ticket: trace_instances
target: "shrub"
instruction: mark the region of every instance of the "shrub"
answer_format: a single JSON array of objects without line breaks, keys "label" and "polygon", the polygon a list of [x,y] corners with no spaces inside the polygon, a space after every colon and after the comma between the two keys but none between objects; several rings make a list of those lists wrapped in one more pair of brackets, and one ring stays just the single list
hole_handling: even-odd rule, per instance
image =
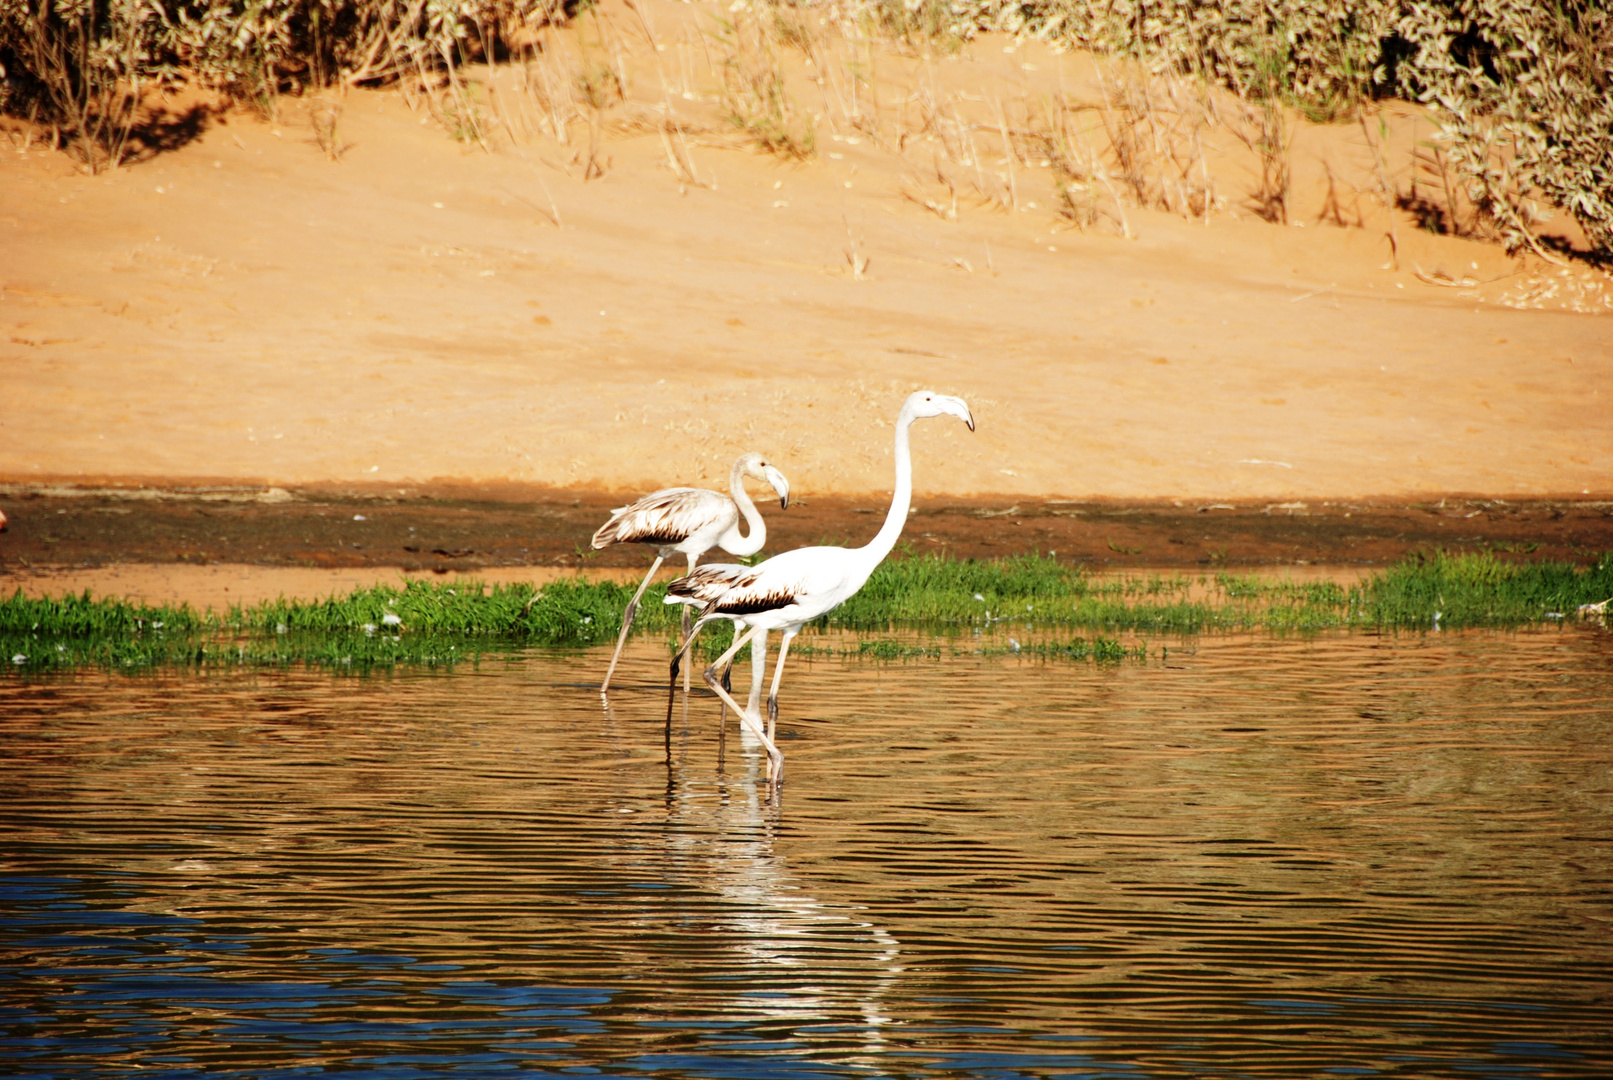
[{"label": "shrub", "polygon": [[1536,193],[1573,214],[1596,253],[1613,256],[1613,14],[1601,0],[1447,0],[1416,2],[1407,3],[1398,30],[1417,52],[1401,69],[1403,88],[1436,108],[1444,141],[1474,203],[1494,233],[1513,251],[1527,245],[1539,249],[1533,226],[1541,215],[1530,200]]},{"label": "shrub", "polygon": [[54,142],[65,133],[91,173],[120,160],[134,123],[143,82],[151,73],[151,55],[159,26],[153,6],[137,0],[0,0],[0,73],[5,77],[0,106],[51,127]]},{"label": "shrub", "polygon": [[122,160],[145,88],[156,81],[190,78],[269,111],[278,93],[346,83],[379,82],[428,75],[498,51],[526,38],[533,26],[564,15],[565,8],[548,0],[228,0],[206,3],[165,0],[0,0],[0,108],[64,132],[92,171]]},{"label": "shrub", "polygon": [[[1320,121],[1347,117],[1369,98],[1396,95],[1430,104],[1482,227],[1514,251],[1527,246],[1545,254],[1534,228],[1544,215],[1531,201],[1541,197],[1573,214],[1597,256],[1613,257],[1613,11],[1601,0],[1210,0],[883,0],[866,0],[871,8],[925,12],[922,19],[894,14],[874,20],[911,34],[916,26],[946,25],[949,33],[966,37],[984,28],[1030,35],[1082,49],[1137,58],[1153,71],[1204,76],[1255,100],[1281,100]],[[945,19],[934,13],[935,4],[945,4]]]},{"label": "shrub", "polygon": [[[1256,102],[1289,104],[1318,122],[1348,117],[1373,98],[1395,94],[1429,104],[1482,229],[1513,249],[1545,250],[1536,233],[1540,198],[1574,215],[1596,255],[1613,258],[1613,12],[1603,0],[843,0],[834,9],[892,36],[949,43],[987,29],[1043,37],[1067,46],[1136,58],[1154,72],[1193,75],[1217,82]],[[422,79],[529,41],[536,26],[568,15],[566,0],[225,0],[209,3],[168,0],[0,0],[0,108],[63,133],[92,171],[122,159],[144,90],[154,80],[190,77],[269,111],[278,93],[347,82]],[[733,121],[774,152],[809,157],[812,131],[797,120],[763,41],[760,51],[739,49],[756,62],[727,70],[725,98]]]}]

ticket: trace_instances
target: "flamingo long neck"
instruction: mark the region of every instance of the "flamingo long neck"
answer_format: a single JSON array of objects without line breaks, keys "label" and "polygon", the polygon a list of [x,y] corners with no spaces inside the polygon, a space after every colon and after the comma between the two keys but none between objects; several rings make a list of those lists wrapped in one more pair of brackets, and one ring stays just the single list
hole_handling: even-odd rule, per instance
[{"label": "flamingo long neck", "polygon": [[904,411],[899,417],[896,424],[894,453],[896,484],[891,505],[884,523],[878,534],[860,550],[868,560],[871,567],[876,566],[890,553],[902,533],[911,505],[912,484],[909,433],[913,418]]},{"label": "flamingo long neck", "polygon": [[749,529],[749,536],[741,536],[738,523],[724,533],[718,545],[733,555],[748,556],[761,550],[765,544],[767,532],[765,522],[744,486],[744,470],[737,464],[731,471],[730,484],[730,493]]}]

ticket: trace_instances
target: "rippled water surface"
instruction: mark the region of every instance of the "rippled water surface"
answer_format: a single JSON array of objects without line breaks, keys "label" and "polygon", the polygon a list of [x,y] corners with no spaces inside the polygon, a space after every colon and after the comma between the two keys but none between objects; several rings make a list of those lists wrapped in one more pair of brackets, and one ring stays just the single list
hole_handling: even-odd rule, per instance
[{"label": "rippled water surface", "polygon": [[758,759],[731,729],[719,771],[715,699],[695,695],[664,752],[658,646],[640,645],[607,715],[592,688],[605,654],[532,655],[471,670],[356,678],[302,672],[0,681],[0,918],[0,1058],[8,1075],[438,1076],[505,1073],[647,1077],[1545,1077],[1613,1074],[1613,634],[1573,629],[1543,634],[1216,640],[1122,666],[959,659],[886,665],[804,659],[787,675],[781,730],[789,777],[777,806],[758,784]]}]

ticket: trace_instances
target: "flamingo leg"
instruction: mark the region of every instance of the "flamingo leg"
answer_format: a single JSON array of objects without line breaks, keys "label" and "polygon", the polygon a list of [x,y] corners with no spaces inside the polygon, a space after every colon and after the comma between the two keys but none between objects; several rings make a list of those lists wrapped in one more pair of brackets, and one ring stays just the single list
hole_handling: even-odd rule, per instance
[{"label": "flamingo leg", "polygon": [[719,772],[723,769],[725,761],[726,739],[726,710],[721,713],[719,720],[718,758],[717,765]]},{"label": "flamingo leg", "polygon": [[[719,702],[719,766],[723,757],[726,731],[726,708]],[[734,636],[736,640],[744,630],[746,625],[743,620],[734,620]],[[724,686],[731,694],[732,688],[730,672],[724,671]],[[753,652],[756,645],[753,640]]]},{"label": "flamingo leg", "polygon": [[[681,620],[681,629],[685,639],[691,635],[691,618],[688,606],[684,605],[682,609]],[[687,559],[687,569],[686,574],[693,574],[700,554],[688,554]],[[687,668],[684,672],[684,690],[687,695],[691,688],[690,677],[690,672]]]},{"label": "flamingo leg", "polygon": [[707,684],[740,718],[743,725],[750,727],[762,743],[768,755],[766,775],[769,782],[776,785],[783,779],[783,756],[768,736],[759,719],[745,711],[722,686],[719,672],[730,663],[742,646],[758,634],[765,632],[763,628],[754,626],[743,635],[716,661],[705,669],[704,678]]},{"label": "flamingo leg", "polygon": [[[752,681],[746,710],[753,715],[758,715],[766,668],[767,634],[763,632],[751,638],[750,644],[752,660]],[[726,745],[726,707],[719,704],[718,765],[720,770],[724,762]],[[736,641],[747,627],[743,620],[734,620]],[[731,667],[724,672],[724,688],[732,692],[731,682],[728,677],[731,672]]]},{"label": "flamingo leg", "polygon": [[601,687],[601,695],[606,694],[612,677],[622,652],[642,596],[664,560],[659,554],[654,561],[648,573],[624,611],[623,622],[616,648]]},{"label": "flamingo leg", "polygon": [[767,662],[767,632],[765,631],[752,639],[751,644],[752,670],[752,679],[749,697],[747,701],[747,711],[758,716]]},{"label": "flamingo leg", "polygon": [[786,659],[790,645],[799,629],[788,629],[782,634],[778,659],[768,699],[768,739],[775,739],[776,722],[778,714],[778,694]]},{"label": "flamingo leg", "polygon": [[695,637],[712,618],[704,615],[696,621],[680,643],[671,662],[667,710],[667,724],[670,728],[672,712],[676,694],[677,677],[683,662],[689,652]]}]

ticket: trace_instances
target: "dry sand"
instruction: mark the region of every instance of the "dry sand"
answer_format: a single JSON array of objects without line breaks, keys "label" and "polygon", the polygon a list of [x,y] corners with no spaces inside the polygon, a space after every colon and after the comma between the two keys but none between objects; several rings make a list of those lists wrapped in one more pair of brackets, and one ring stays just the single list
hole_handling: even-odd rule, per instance
[{"label": "dry sand", "polygon": [[[1368,193],[1369,157],[1356,127],[1304,128],[1294,144],[1295,216],[1289,228],[1256,220],[1243,204],[1252,178],[1230,151],[1217,160],[1225,206],[1206,223],[1132,208],[1130,241],[1105,228],[1071,232],[1054,213],[1049,170],[1019,168],[1017,214],[962,198],[951,222],[902,194],[934,192],[934,145],[917,136],[899,150],[822,119],[815,159],[793,165],[718,135],[696,140],[690,157],[710,188],[677,182],[659,136],[623,105],[605,144],[606,175],[585,181],[576,143],[497,137],[487,150],[458,143],[396,92],[350,91],[343,100],[341,160],[329,161],[314,141],[305,102],[288,98],[276,123],[231,111],[182,148],[92,179],[60,153],[9,146],[0,158],[0,483],[232,482],[413,490],[443,479],[625,491],[719,480],[741,450],[768,452],[803,495],[888,492],[890,420],[907,391],[920,385],[966,396],[980,428],[930,421],[914,431],[920,496],[1296,499],[1474,493],[1510,497],[1613,492],[1612,319],[1571,309],[1607,309],[1600,277],[1511,262],[1495,246],[1398,227],[1400,270],[1386,270],[1385,218]],[[1027,99],[1059,83],[1078,87],[1091,63],[988,37],[954,57],[885,59],[884,79],[1013,88]],[[682,62],[701,6],[646,2],[693,98],[671,98],[690,117],[712,114],[711,77]],[[603,7],[626,43],[640,98],[660,98],[649,49],[614,2]],[[1326,175],[1350,181],[1346,214],[1322,218]],[[1417,269],[1486,281],[1466,290],[1425,284]],[[1541,311],[1510,308],[1530,281],[1535,295],[1558,282]],[[1396,123],[1406,145],[1429,127],[1403,108]],[[848,273],[848,249],[871,259],[865,280]]]}]

